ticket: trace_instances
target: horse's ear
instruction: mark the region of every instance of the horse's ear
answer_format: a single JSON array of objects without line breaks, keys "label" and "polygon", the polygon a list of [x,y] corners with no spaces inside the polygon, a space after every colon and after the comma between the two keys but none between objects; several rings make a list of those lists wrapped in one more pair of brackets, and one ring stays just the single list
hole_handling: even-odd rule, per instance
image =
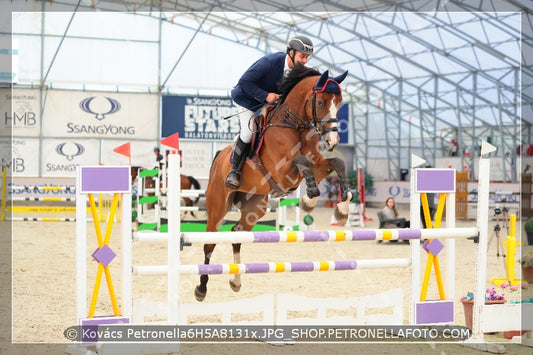
[{"label": "horse's ear", "polygon": [[320,77],[316,82],[315,85],[314,89],[317,90],[321,89],[325,85],[327,80],[329,76],[329,70],[326,70]]},{"label": "horse's ear", "polygon": [[337,77],[333,78],[333,80],[334,80],[339,84],[345,79],[348,73],[348,70],[346,71],[342,74]]}]

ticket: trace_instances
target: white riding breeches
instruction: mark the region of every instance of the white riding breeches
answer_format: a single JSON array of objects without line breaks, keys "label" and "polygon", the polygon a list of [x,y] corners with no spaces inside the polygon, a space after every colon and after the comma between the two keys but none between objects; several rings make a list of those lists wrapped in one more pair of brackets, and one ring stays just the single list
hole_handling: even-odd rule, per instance
[{"label": "white riding breeches", "polygon": [[240,139],[245,143],[250,143],[252,138],[253,130],[253,126],[254,124],[252,119],[255,115],[255,113],[235,103],[234,104],[236,105],[239,119],[240,123]]}]

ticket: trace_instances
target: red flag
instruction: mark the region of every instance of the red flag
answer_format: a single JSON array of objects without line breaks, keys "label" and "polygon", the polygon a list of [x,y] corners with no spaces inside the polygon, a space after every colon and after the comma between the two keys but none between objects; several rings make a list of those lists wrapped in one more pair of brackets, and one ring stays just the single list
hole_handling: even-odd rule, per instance
[{"label": "red flag", "polygon": [[115,152],[119,154],[127,156],[129,158],[130,166],[131,164],[131,155],[130,146],[130,142],[128,142],[112,150]]},{"label": "red flag", "polygon": [[174,149],[179,152],[179,134],[178,132],[174,134],[161,140],[160,143],[163,145],[165,145]]},{"label": "red flag", "polygon": [[122,145],[114,149],[113,151],[119,154],[124,155],[128,157],[131,157],[130,152],[130,142],[127,143]]}]

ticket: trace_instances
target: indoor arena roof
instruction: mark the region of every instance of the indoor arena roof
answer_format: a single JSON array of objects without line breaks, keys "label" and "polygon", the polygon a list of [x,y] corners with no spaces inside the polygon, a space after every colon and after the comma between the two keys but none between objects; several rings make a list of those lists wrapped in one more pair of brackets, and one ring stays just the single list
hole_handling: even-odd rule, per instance
[{"label": "indoor arena roof", "polygon": [[338,73],[349,69],[349,77],[344,83],[344,91],[354,101],[364,101],[381,109],[381,100],[388,102],[388,110],[395,112],[407,123],[414,116],[430,116],[441,125],[470,127],[475,126],[498,127],[518,124],[521,116],[525,123],[533,123],[533,55],[533,38],[531,10],[525,4],[525,0],[486,1],[366,0],[361,1],[271,0],[204,0],[200,1],[148,0],[53,0],[53,7],[45,1],[42,9],[54,11],[105,11],[141,13],[229,41],[266,52],[284,50],[289,37],[300,34],[310,37],[315,45],[315,63],[319,62],[319,68]]}]

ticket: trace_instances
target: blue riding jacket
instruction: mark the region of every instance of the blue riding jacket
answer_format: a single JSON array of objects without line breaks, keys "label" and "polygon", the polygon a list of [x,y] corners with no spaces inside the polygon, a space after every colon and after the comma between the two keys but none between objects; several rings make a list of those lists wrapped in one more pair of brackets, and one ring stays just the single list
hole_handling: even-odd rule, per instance
[{"label": "blue riding jacket", "polygon": [[231,94],[233,100],[238,104],[254,112],[261,108],[266,102],[267,95],[271,92],[278,93],[278,82],[282,79],[285,62],[286,53],[279,52],[269,54],[261,58],[251,65],[239,80],[237,85],[232,89]]}]

